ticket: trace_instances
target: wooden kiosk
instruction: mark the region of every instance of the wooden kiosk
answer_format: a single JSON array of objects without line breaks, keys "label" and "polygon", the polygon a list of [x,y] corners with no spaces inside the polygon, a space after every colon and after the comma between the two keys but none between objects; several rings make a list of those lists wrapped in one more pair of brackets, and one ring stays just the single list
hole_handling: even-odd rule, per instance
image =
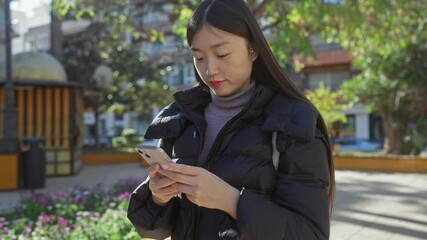
[{"label": "wooden kiosk", "polygon": [[[45,139],[43,146],[46,151],[46,176],[72,175],[78,172],[82,167],[83,124],[83,113],[84,109],[83,96],[83,86],[79,84],[68,82],[66,73],[62,65],[53,57],[47,53],[35,52],[26,52],[13,56],[12,60],[13,72],[13,81],[15,92],[18,120],[18,136],[21,141],[25,137],[41,137]],[[4,105],[4,82],[0,81],[0,108],[3,109]],[[0,79],[4,79],[4,68],[0,67]],[[1,122],[3,118],[0,111],[0,137],[3,131]],[[0,165],[0,177],[3,171],[9,171]]]}]

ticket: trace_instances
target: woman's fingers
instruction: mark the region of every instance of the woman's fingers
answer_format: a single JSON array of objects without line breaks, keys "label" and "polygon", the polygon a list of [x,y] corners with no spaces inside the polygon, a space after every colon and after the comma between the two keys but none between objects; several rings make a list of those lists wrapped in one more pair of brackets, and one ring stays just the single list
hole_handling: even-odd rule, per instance
[{"label": "woman's fingers", "polygon": [[163,186],[157,190],[160,191],[153,191],[153,197],[157,202],[164,203],[168,201],[174,196],[180,193],[184,193],[190,201],[199,206],[215,209],[219,209],[225,211],[235,218],[236,207],[239,195],[238,190],[231,186],[219,177],[203,168],[179,164],[161,164],[158,170],[156,167],[156,176],[164,181],[156,183],[156,187]]},{"label": "woman's fingers", "polygon": [[152,198],[155,203],[161,206],[165,206],[173,197],[179,194],[174,187],[170,186],[154,191],[152,191]]},{"label": "woman's fingers", "polygon": [[152,179],[156,178],[157,173],[160,169],[160,165],[156,163],[156,164],[151,165],[147,170],[147,173],[150,179]]},{"label": "woman's fingers", "polygon": [[161,169],[164,169],[168,171],[181,173],[182,174],[189,175],[193,176],[198,175],[202,172],[201,171],[205,170],[205,169],[198,167],[191,166],[182,164],[171,163],[167,163],[165,164],[161,164]]},{"label": "woman's fingers", "polygon": [[173,184],[173,188],[176,189],[177,192],[181,193],[185,193],[185,194],[193,196],[197,196],[199,190],[198,189],[193,187],[189,185],[183,184],[178,182]]},{"label": "woman's fingers", "polygon": [[166,177],[176,182],[179,182],[185,184],[194,186],[198,182],[197,179],[199,179],[198,176],[191,175],[187,175],[182,173],[166,170],[160,169],[159,172],[161,175]]},{"label": "woman's fingers", "polygon": [[179,194],[180,192],[173,186],[170,186],[166,187],[152,191],[152,194],[159,197],[169,199],[174,196]]},{"label": "woman's fingers", "polygon": [[150,182],[150,186],[151,190],[155,190],[167,187],[171,185],[176,182],[174,180],[167,177],[161,177],[159,178],[151,179]]},{"label": "woman's fingers", "polygon": [[178,192],[172,185],[176,182],[175,181],[167,177],[163,176],[159,173],[159,169],[155,168],[153,168],[150,179],[149,187],[152,193],[152,197],[154,202],[159,205],[164,206],[168,201],[169,203],[170,199],[179,194],[179,190]]}]

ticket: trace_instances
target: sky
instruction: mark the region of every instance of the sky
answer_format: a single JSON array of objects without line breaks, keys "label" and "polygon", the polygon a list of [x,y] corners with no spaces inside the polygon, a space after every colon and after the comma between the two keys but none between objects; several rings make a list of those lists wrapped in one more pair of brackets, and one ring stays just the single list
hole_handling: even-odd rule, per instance
[{"label": "sky", "polygon": [[12,10],[21,11],[25,12],[28,16],[31,16],[33,13],[32,9],[36,8],[34,7],[43,6],[41,5],[47,4],[51,2],[51,0],[15,0],[11,2],[11,8]]}]

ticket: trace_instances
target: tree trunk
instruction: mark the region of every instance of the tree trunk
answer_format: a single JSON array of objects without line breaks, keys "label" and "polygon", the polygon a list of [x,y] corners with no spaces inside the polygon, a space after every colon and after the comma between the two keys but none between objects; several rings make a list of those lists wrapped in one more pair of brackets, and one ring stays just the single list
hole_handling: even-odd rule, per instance
[{"label": "tree trunk", "polygon": [[380,115],[381,115],[386,137],[384,141],[384,146],[383,150],[385,154],[389,153],[398,154],[402,152],[402,142],[401,140],[403,136],[400,133],[400,129],[394,119],[389,108],[385,107],[380,111]]},{"label": "tree trunk", "polygon": [[384,153],[392,153],[397,154],[401,152],[402,147],[401,140],[400,142],[401,137],[398,132],[393,126],[393,122],[384,118],[383,119],[383,124],[385,129],[386,137],[384,143]]},{"label": "tree trunk", "polygon": [[403,95],[401,91],[400,89],[394,93],[389,94],[389,98],[384,101],[377,106],[376,110],[381,115],[386,137],[384,144],[384,153],[401,154],[407,154],[409,153],[407,148],[409,145],[404,142],[404,138],[408,132],[410,125],[415,123],[423,106],[425,105],[423,97],[418,90],[413,91],[407,90]]}]

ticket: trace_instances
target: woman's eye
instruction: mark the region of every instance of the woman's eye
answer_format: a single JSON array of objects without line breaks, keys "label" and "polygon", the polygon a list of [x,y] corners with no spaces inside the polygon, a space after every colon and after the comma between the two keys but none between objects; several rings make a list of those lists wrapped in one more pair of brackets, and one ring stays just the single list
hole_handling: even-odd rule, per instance
[{"label": "woman's eye", "polygon": [[222,58],[223,58],[229,55],[230,54],[223,54],[221,55],[217,55],[217,57]]},{"label": "woman's eye", "polygon": [[194,58],[196,61],[200,61],[204,59],[202,58],[198,58],[194,57]]}]

